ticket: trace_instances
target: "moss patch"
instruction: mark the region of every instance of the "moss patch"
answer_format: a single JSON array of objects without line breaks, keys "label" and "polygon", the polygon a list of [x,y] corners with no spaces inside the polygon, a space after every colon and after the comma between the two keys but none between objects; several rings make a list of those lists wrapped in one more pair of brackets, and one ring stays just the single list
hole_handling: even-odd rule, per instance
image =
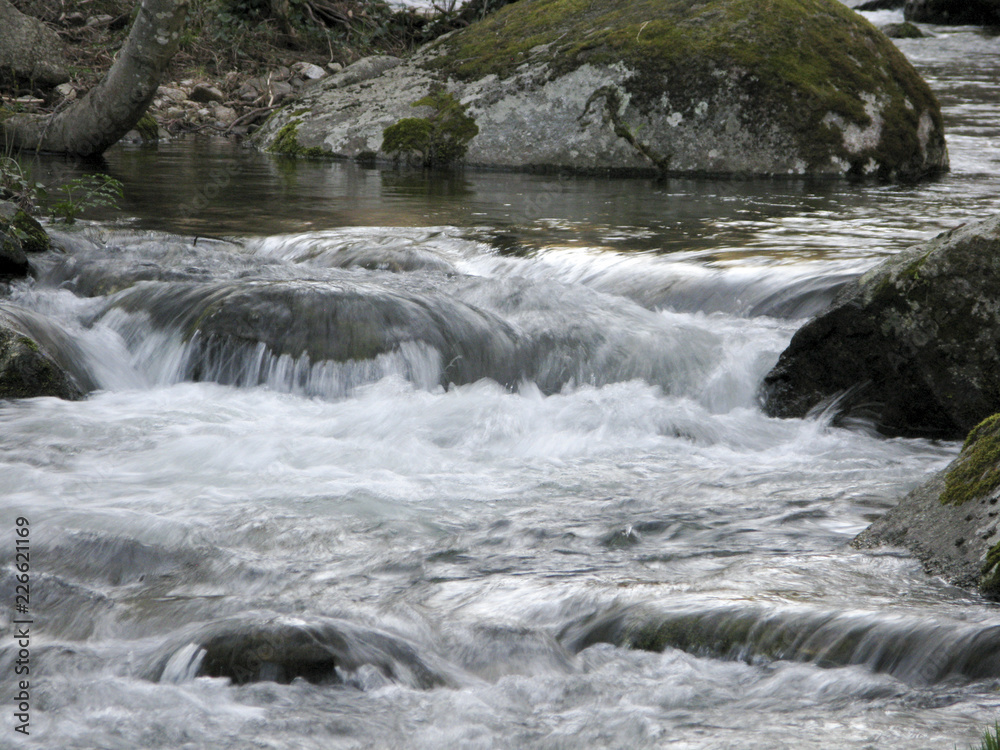
[{"label": "moss patch", "polygon": [[51,239],[39,223],[25,211],[19,209],[10,222],[15,231],[24,252],[29,253],[45,252],[51,248]]},{"label": "moss patch", "polygon": [[281,128],[276,135],[273,141],[267,150],[272,153],[283,155],[310,158],[330,159],[334,156],[328,151],[320,147],[303,147],[298,140],[298,129],[301,119],[293,119]]},{"label": "moss patch", "polygon": [[460,79],[475,80],[491,74],[509,78],[523,63],[547,63],[553,76],[563,75],[587,63],[608,64],[622,61],[638,72],[628,88],[637,107],[644,109],[663,95],[665,80],[673,91],[685,91],[694,107],[719,72],[737,81],[753,104],[763,112],[791,121],[792,131],[801,135],[803,154],[812,167],[829,159],[830,149],[816,146],[817,134],[839,146],[840,135],[822,121],[831,113],[863,128],[871,124],[861,95],[890,94],[881,141],[874,153],[856,157],[858,169],[873,156],[878,162],[899,163],[880,156],[883,150],[910,157],[919,151],[916,123],[922,111],[930,111],[940,129],[940,112],[932,93],[899,50],[876,28],[837,0],[633,0],[611,3],[595,0],[521,0],[437,44],[442,53],[428,65]]},{"label": "moss patch", "polygon": [[959,505],[990,493],[1000,485],[1000,414],[995,414],[982,422],[969,433],[960,455],[953,467],[945,476],[945,489],[941,496],[941,503]]},{"label": "moss patch", "polygon": [[159,140],[159,125],[153,116],[149,112],[145,112],[135,126],[135,130],[139,133],[144,142],[155,142]]},{"label": "moss patch", "polygon": [[979,583],[979,591],[985,596],[992,598],[1000,598],[1000,541],[987,552]]},{"label": "moss patch", "polygon": [[466,113],[466,108],[451,93],[441,90],[413,102],[414,107],[430,107],[432,111],[427,118],[405,118],[384,130],[382,149],[386,153],[411,160],[416,157],[425,167],[449,167],[464,157],[468,143],[478,134],[479,129],[473,118]]}]

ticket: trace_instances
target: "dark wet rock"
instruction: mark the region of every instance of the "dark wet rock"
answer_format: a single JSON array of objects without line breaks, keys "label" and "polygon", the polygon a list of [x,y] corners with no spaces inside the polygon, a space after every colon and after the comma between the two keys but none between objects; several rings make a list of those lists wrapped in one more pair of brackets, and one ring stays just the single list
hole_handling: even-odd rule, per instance
[{"label": "dark wet rock", "polygon": [[898,435],[961,438],[983,418],[1000,410],[1000,216],[947,231],[926,244],[910,247],[867,273],[840,294],[830,309],[801,328],[765,380],[762,393],[767,414],[780,417],[803,417],[812,410],[832,405],[838,413],[869,419],[883,432]]},{"label": "dark wet rock", "polygon": [[210,84],[204,83],[199,83],[193,87],[188,98],[192,101],[199,103],[204,103],[223,102],[226,98],[222,91]]},{"label": "dark wet rock", "polygon": [[857,11],[866,11],[891,10],[904,7],[905,0],[869,0],[856,5],[852,2],[847,3]]},{"label": "dark wet rock", "polygon": [[634,546],[641,542],[641,537],[631,525],[627,527],[610,532],[601,538],[601,544],[610,549],[622,549]]},{"label": "dark wet rock", "polygon": [[1000,0],[907,0],[904,9],[904,16],[907,21],[952,25],[991,25],[1000,24]]},{"label": "dark wet rock", "polygon": [[853,543],[858,548],[871,548],[886,545],[905,547],[921,561],[929,574],[942,576],[956,585],[975,589],[989,598],[1000,599],[1000,535],[998,531],[1000,512],[1000,415],[994,415],[975,428],[968,437],[961,453],[947,468],[902,499],[899,504],[861,533]]},{"label": "dark wet rock", "polygon": [[425,121],[433,127],[439,114],[425,97],[442,88],[465,108],[479,132],[467,142],[466,164],[513,169],[561,169],[585,172],[870,175],[885,179],[913,179],[948,168],[939,106],[930,90],[900,52],[867,22],[835,0],[771,3],[765,8],[730,0],[651,4],[633,0],[596,6],[584,14],[570,0],[521,0],[462,30],[438,40],[405,61],[371,58],[306,88],[294,105],[276,113],[255,136],[259,146],[284,153],[354,158],[372,154],[393,158],[382,142],[386,128]]},{"label": "dark wet rock", "polygon": [[12,227],[0,228],[0,280],[7,280],[27,277],[31,273],[31,268],[19,237]]},{"label": "dark wet rock", "polygon": [[58,35],[38,19],[25,15],[5,0],[0,5],[0,77],[14,78],[13,82],[35,86],[52,87],[69,81],[70,77],[65,68],[64,47]]},{"label": "dark wet rock", "polygon": [[226,677],[238,684],[263,681],[287,683],[299,677],[314,683],[341,683],[348,674],[365,666],[374,667],[387,678],[414,688],[424,689],[452,684],[451,678],[429,658],[421,656],[414,645],[403,638],[378,629],[338,619],[315,617],[270,617],[247,615],[194,628],[174,638],[155,656],[146,676],[153,680],[173,681],[198,676]]},{"label": "dark wet rock", "polygon": [[922,38],[928,35],[913,23],[905,22],[886,25],[880,28],[889,38],[905,39]]},{"label": "dark wet rock", "polygon": [[0,303],[0,398],[26,398],[42,396],[52,396],[67,399],[79,399],[92,385],[78,366],[79,353],[72,341],[61,332],[57,326],[40,315],[11,304]]}]

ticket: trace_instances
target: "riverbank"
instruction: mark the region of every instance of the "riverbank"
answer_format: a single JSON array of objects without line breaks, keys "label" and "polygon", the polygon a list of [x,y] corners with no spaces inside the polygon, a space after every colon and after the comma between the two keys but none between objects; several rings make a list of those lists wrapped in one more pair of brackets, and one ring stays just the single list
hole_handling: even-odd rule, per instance
[{"label": "riverbank", "polygon": [[[463,26],[509,0],[477,0],[459,8],[453,1],[433,9],[403,6],[374,0],[295,0],[270,4],[248,0],[191,0],[185,33],[149,112],[158,125],[154,131],[150,123],[129,135],[129,140],[146,140],[196,132],[244,137],[298,88],[371,54],[403,55],[437,36]],[[133,0],[96,0],[79,6],[35,0],[13,0],[16,8],[54,30],[65,46],[65,68],[70,80],[50,89],[23,83],[0,86],[3,104],[17,111],[52,112],[87,92],[110,67],[128,35],[137,5]]]}]

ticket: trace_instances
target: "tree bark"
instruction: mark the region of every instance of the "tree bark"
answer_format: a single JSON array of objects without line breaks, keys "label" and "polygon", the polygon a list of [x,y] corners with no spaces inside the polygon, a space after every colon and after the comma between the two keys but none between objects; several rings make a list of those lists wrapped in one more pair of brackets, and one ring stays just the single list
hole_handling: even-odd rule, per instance
[{"label": "tree bark", "polygon": [[91,156],[99,155],[125,135],[138,122],[156,93],[163,72],[178,48],[189,0],[141,0],[139,11],[126,43],[114,64],[103,79],[83,97],[59,112],[47,115],[12,115],[0,123],[5,142],[17,149]]}]

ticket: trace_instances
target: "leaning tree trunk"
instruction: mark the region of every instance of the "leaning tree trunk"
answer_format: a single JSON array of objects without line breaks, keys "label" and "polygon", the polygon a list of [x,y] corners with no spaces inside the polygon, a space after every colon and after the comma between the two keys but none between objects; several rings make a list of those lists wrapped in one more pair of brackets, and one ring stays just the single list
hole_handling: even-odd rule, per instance
[{"label": "leaning tree trunk", "polygon": [[92,156],[101,154],[135,126],[154,97],[164,70],[178,48],[181,30],[186,16],[188,0],[141,0],[139,11],[126,43],[114,64],[103,79],[83,97],[59,112],[47,115],[16,115],[6,118],[0,125],[6,143],[18,149]]}]

